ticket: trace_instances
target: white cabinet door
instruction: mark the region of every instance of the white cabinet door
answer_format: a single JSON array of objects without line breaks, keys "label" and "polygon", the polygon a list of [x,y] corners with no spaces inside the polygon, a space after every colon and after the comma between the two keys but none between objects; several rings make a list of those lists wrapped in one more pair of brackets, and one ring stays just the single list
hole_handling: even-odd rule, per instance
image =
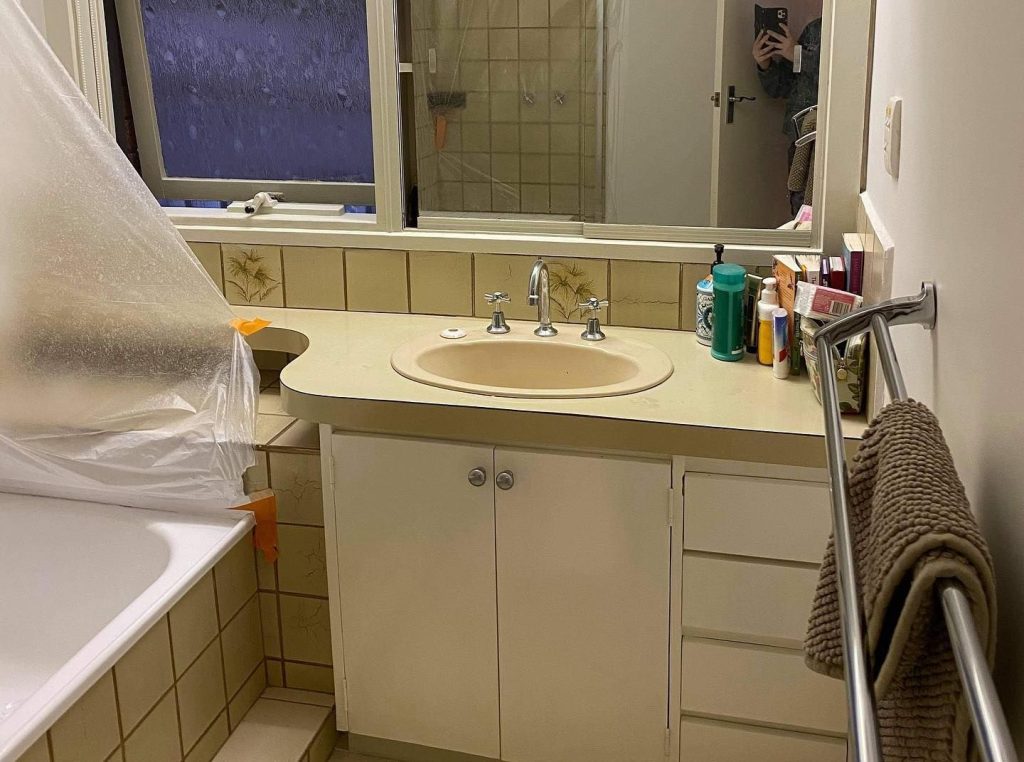
[{"label": "white cabinet door", "polygon": [[[342,630],[350,732],[357,734],[458,751],[493,758],[499,757],[497,633],[495,592],[493,448],[374,437],[335,435],[333,441]],[[472,486],[467,475],[474,468],[484,468],[488,477],[482,486]]]},{"label": "white cabinet door", "polygon": [[495,457],[495,474],[508,470],[515,478],[511,490],[495,489],[496,503],[502,759],[511,762],[660,762],[664,759],[668,720],[670,544],[667,492],[671,484],[671,466],[666,463],[497,449]]}]

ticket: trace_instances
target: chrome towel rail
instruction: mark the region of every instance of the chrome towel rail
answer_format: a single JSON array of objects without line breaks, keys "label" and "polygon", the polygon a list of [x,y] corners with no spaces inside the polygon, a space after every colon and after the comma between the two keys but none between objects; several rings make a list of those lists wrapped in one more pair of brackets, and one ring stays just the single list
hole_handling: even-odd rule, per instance
[{"label": "chrome towel rail", "polygon": [[[832,349],[836,344],[870,330],[876,341],[882,370],[891,397],[895,400],[909,399],[889,330],[892,325],[918,324],[932,330],[936,319],[936,297],[934,285],[926,282],[917,296],[894,299],[856,311],[821,328],[814,336],[820,371],[833,521],[849,718],[849,759],[855,762],[883,762],[873,687],[865,641],[865,623],[856,579],[848,501],[848,479]],[[1017,757],[981,643],[976,632],[968,598],[958,583],[950,581],[941,585],[940,596],[952,646],[967,699],[978,746],[986,762],[1017,762]]]}]

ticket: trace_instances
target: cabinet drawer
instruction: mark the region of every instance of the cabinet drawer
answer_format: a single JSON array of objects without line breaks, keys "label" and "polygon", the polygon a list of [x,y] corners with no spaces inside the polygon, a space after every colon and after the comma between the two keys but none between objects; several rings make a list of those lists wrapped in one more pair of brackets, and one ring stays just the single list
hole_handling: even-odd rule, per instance
[{"label": "cabinet drawer", "polygon": [[846,742],[838,739],[693,718],[684,718],[681,727],[681,762],[737,762],[755,759],[759,762],[846,762]]},{"label": "cabinet drawer", "polygon": [[801,648],[819,575],[818,568],[757,562],[737,557],[712,557],[683,554],[683,577],[682,614],[684,633],[743,640],[751,638],[758,642],[794,648]]},{"label": "cabinet drawer", "polygon": [[682,711],[793,727],[814,731],[840,734],[846,732],[846,713],[844,687],[840,681],[817,674],[804,666],[802,652],[689,638],[684,638],[682,650]]},{"label": "cabinet drawer", "polygon": [[814,563],[821,563],[831,528],[831,517],[828,487],[819,483],[696,473],[685,475],[684,545],[686,549]]}]

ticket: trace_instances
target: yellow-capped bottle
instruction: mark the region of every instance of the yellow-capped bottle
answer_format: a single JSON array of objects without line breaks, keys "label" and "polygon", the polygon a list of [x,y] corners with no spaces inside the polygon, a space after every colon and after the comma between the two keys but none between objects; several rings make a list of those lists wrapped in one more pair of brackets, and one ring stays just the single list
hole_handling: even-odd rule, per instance
[{"label": "yellow-capped bottle", "polygon": [[777,289],[777,280],[771,276],[763,280],[761,298],[757,305],[758,335],[757,354],[759,363],[768,366],[773,365],[773,326],[772,313],[779,305]]}]

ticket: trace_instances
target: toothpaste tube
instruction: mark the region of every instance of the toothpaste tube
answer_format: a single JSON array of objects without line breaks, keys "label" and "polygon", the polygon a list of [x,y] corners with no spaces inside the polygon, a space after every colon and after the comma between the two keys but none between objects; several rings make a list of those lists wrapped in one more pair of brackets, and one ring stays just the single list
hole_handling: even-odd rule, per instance
[{"label": "toothpaste tube", "polygon": [[775,378],[782,379],[788,378],[790,371],[789,336],[788,325],[788,312],[782,308],[777,308],[772,311],[773,345],[773,373]]},{"label": "toothpaste tube", "polygon": [[863,304],[863,298],[856,294],[806,282],[798,282],[793,311],[804,316],[824,321],[828,321],[844,316],[857,309]]}]

